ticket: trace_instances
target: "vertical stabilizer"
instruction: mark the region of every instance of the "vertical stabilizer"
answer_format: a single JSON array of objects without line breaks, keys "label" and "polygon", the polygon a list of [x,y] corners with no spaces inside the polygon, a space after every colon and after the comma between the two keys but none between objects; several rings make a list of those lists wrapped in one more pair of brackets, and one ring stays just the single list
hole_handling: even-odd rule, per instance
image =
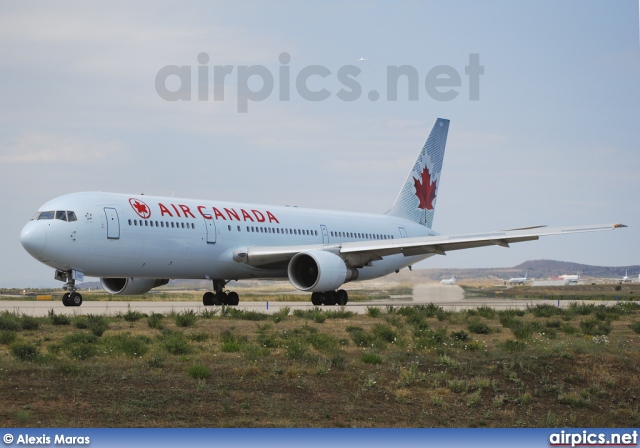
[{"label": "vertical stabilizer", "polygon": [[438,118],[435,123],[427,139],[396,200],[391,209],[387,214],[407,219],[431,228],[433,220],[437,195],[439,190],[440,177],[449,125],[449,119]]}]

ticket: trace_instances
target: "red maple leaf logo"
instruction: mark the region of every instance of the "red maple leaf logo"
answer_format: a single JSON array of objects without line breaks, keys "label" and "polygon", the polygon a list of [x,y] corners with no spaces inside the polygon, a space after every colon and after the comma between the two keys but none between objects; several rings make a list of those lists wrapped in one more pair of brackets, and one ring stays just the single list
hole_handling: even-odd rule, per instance
[{"label": "red maple leaf logo", "polygon": [[145,218],[145,219],[150,217],[151,213],[150,209],[147,204],[137,199],[132,198],[129,200],[130,204],[134,210],[140,217]]},{"label": "red maple leaf logo", "polygon": [[416,191],[416,195],[419,200],[418,208],[432,210],[434,209],[433,202],[436,197],[436,181],[431,182],[431,176],[427,167],[425,166],[421,174],[420,179],[414,179],[414,184]]}]

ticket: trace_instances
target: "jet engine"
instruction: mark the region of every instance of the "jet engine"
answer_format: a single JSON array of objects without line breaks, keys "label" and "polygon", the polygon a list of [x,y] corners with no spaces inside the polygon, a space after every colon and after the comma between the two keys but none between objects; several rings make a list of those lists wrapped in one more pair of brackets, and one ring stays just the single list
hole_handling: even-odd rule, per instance
[{"label": "jet engine", "polygon": [[133,295],[146,293],[153,288],[165,285],[170,281],[167,279],[141,278],[101,278],[100,281],[103,287],[108,293],[116,295]]},{"label": "jet engine", "polygon": [[303,291],[318,292],[323,292],[335,290],[344,283],[357,279],[359,274],[357,270],[346,265],[343,259],[333,253],[317,250],[297,253],[290,261],[288,267],[288,276],[291,283],[298,289]]}]

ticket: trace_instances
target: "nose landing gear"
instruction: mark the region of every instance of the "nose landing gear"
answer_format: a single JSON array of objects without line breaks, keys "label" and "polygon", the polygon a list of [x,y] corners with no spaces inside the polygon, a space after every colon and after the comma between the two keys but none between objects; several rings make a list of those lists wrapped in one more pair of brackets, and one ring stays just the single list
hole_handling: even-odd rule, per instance
[{"label": "nose landing gear", "polygon": [[76,291],[76,280],[74,277],[74,270],[63,271],[57,270],[55,274],[55,279],[66,282],[62,289],[70,291],[66,293],[62,296],[62,302],[64,306],[80,306],[83,301],[82,295]]}]

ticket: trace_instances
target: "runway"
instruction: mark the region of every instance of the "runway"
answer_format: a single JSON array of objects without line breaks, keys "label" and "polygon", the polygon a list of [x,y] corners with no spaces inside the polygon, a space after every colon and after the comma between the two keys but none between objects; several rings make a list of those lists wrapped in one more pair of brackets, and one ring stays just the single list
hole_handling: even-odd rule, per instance
[{"label": "runway", "polygon": [[[0,300],[0,312],[8,311],[38,317],[47,315],[52,308],[56,314],[75,315],[110,315],[123,314],[130,310],[142,312],[147,314],[160,313],[180,312],[191,310],[198,313],[208,309],[219,309],[220,307],[204,307],[202,302],[180,301],[171,302],[167,301],[86,301],[79,307],[66,307],[58,300],[50,301]],[[481,299],[465,299],[463,289],[458,286],[448,286],[432,283],[414,285],[412,300],[395,299],[379,300],[367,302],[354,302],[346,304],[346,309],[355,313],[362,314],[366,313],[367,307],[408,306],[433,303],[451,311],[456,311],[483,306],[487,306],[496,309],[521,309],[538,304],[547,304],[564,307],[568,307],[570,302],[565,301],[534,299],[495,299],[491,298]],[[274,313],[287,306],[292,310],[315,308],[310,302],[271,302],[257,301],[243,302],[241,297],[240,304],[235,308],[268,313]],[[612,301],[590,301],[590,303],[612,304]],[[327,306],[322,308],[328,310],[335,309],[339,307]]]}]

